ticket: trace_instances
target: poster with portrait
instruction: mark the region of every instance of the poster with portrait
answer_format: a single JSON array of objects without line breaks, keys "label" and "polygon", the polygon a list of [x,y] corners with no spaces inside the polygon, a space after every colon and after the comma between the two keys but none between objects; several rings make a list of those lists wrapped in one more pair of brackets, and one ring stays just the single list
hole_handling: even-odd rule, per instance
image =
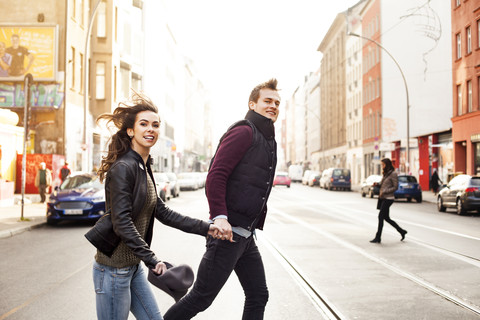
[{"label": "poster with portrait", "polygon": [[28,25],[30,26],[16,25],[4,25],[0,24],[0,81],[22,81],[25,74],[31,73],[35,81],[55,81],[57,61],[57,27],[54,25],[40,26]]}]

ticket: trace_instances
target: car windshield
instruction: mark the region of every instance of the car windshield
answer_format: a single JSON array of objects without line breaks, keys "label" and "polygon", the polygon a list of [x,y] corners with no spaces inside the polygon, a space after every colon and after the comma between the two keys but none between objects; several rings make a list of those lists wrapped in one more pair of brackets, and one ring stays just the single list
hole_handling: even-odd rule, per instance
[{"label": "car windshield", "polygon": [[154,173],[154,178],[156,182],[166,182],[168,180],[166,175],[161,173]]},{"label": "car windshield", "polygon": [[69,177],[60,185],[60,190],[76,189],[80,189],[95,188],[99,189],[103,188],[103,184],[100,181],[97,176],[82,175],[78,175],[76,176]]},{"label": "car windshield", "polygon": [[480,177],[472,177],[471,181],[471,185],[478,186],[480,186]]},{"label": "car windshield", "polygon": [[413,176],[399,176],[398,178],[399,182],[406,183],[417,183],[417,181],[415,177]]},{"label": "car windshield", "polygon": [[349,176],[350,173],[348,169],[336,169],[333,171],[333,175],[334,177],[339,176]]}]

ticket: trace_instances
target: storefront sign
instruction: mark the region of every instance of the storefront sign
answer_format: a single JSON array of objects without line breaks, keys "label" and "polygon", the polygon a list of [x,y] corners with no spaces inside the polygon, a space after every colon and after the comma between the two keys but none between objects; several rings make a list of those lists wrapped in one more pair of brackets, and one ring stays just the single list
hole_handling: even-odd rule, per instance
[{"label": "storefront sign", "polygon": [[480,133],[476,134],[471,135],[471,142],[480,142]]},{"label": "storefront sign", "polygon": [[[64,92],[60,92],[60,84],[35,84],[31,86],[31,107],[52,107],[59,108],[63,102],[64,96]],[[24,94],[23,85],[19,84],[0,84],[0,107],[24,107]]]}]

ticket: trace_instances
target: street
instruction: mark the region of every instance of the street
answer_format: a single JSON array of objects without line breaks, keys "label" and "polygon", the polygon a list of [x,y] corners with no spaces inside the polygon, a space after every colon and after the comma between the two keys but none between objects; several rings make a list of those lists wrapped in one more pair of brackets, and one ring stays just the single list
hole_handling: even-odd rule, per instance
[{"label": "street", "polygon": [[[291,188],[277,186],[273,189],[268,205],[269,212],[264,231],[257,232],[259,248],[264,259],[270,295],[264,319],[321,319],[325,317],[343,319],[479,319],[480,312],[480,214],[460,216],[450,209],[445,213],[438,212],[434,203],[396,201],[391,208],[391,218],[409,232],[402,243],[399,234],[389,225],[385,223],[381,245],[368,242],[375,236],[377,221],[376,199],[362,198],[358,192],[329,191],[293,183]],[[46,226],[0,240],[0,288],[0,319],[95,319],[95,299],[91,276],[91,266],[96,249],[82,236],[92,225],[64,223],[54,227]],[[156,222],[152,248],[160,259],[176,264],[188,263],[196,271],[204,249],[204,239],[169,228]],[[195,319],[240,319],[243,305],[243,292],[236,278],[233,274],[210,308],[198,315]],[[171,199],[166,205],[179,212],[203,219],[208,219],[208,206],[203,189],[190,192],[182,192],[179,198]],[[153,288],[163,314],[174,301],[170,296]]]}]

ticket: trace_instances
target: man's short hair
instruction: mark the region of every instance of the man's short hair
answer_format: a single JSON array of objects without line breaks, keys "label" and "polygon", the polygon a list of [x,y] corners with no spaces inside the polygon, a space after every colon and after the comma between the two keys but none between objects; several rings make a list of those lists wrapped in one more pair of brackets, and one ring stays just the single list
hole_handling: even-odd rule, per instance
[{"label": "man's short hair", "polygon": [[249,102],[252,101],[256,103],[257,103],[260,95],[260,90],[263,89],[270,89],[276,91],[278,91],[277,86],[278,81],[274,78],[273,78],[269,80],[256,86],[252,91],[249,98]]}]

